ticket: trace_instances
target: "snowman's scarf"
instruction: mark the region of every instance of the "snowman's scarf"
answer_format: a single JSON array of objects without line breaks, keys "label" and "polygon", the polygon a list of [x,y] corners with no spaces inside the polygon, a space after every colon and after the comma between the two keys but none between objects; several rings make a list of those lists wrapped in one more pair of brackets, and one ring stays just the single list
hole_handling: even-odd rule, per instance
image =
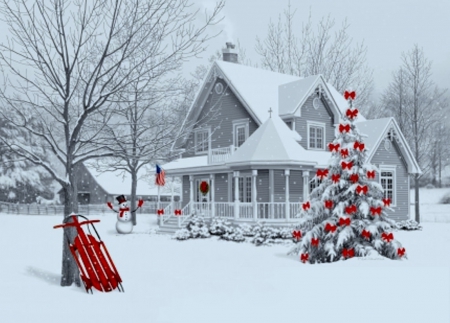
[{"label": "snowman's scarf", "polygon": [[124,213],[124,212],[129,211],[130,211],[130,208],[128,207],[124,208],[120,208],[119,211],[119,217],[123,217]]}]

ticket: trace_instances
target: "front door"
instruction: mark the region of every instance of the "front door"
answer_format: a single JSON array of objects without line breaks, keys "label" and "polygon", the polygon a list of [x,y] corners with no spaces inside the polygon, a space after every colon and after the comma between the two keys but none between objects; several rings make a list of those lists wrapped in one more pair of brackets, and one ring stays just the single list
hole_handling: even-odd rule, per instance
[{"label": "front door", "polygon": [[200,190],[200,183],[204,181],[208,183],[209,187],[210,186],[210,182],[208,178],[203,178],[205,179],[196,179],[196,202],[201,202],[208,203],[210,200],[210,196],[211,192],[209,191],[205,196]]}]

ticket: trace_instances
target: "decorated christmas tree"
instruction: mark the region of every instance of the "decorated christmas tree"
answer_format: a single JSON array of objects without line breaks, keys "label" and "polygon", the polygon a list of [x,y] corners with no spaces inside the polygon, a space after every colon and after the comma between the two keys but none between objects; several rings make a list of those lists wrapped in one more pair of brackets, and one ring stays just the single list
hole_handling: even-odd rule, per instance
[{"label": "decorated christmas tree", "polygon": [[293,238],[297,245],[290,253],[296,253],[302,262],[318,263],[331,262],[354,257],[363,257],[374,252],[391,259],[400,259],[406,257],[406,251],[395,238],[392,231],[395,227],[395,222],[387,217],[386,210],[392,210],[390,206],[391,200],[385,196],[382,186],[375,181],[378,170],[375,166],[367,163],[367,150],[363,141],[363,137],[359,132],[354,122],[358,116],[358,110],[352,106],[356,96],[355,92],[345,91],[344,96],[350,105],[343,117],[343,122],[337,127],[335,140],[327,145],[332,154],[329,167],[325,169],[318,169],[315,177],[321,184],[311,192],[310,200],[303,203],[300,215],[301,219],[293,233]]}]

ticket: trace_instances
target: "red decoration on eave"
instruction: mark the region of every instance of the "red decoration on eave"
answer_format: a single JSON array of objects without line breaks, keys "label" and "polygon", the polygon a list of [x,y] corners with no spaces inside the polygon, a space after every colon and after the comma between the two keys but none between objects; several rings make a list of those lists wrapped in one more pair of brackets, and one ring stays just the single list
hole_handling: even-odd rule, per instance
[{"label": "red decoration on eave", "polygon": [[317,247],[319,244],[319,238],[312,238],[311,241],[311,245]]},{"label": "red decoration on eave", "polygon": [[356,205],[351,205],[347,207],[345,207],[345,212],[348,214],[352,214],[356,212],[357,212],[357,208]]},{"label": "red decoration on eave", "polygon": [[358,182],[359,178],[359,175],[357,174],[353,174],[350,176],[350,181],[351,179],[352,183],[354,183]]},{"label": "red decoration on eave", "polygon": [[301,254],[301,259],[300,257],[301,262],[305,263],[306,262],[307,262],[309,258],[309,254]]},{"label": "red decoration on eave", "polygon": [[363,194],[367,194],[368,190],[368,187],[366,185],[362,186],[358,185],[356,188],[355,192],[359,195]]},{"label": "red decoration on eave", "polygon": [[371,233],[368,231],[367,231],[364,229],[361,234],[365,239],[369,240],[371,236]]},{"label": "red decoration on eave", "polygon": [[337,228],[338,227],[329,223],[328,222],[325,226],[324,230],[327,232],[335,232]]},{"label": "red decoration on eave", "polygon": [[389,207],[391,203],[391,202],[390,198],[385,198],[382,200],[384,204],[384,206]]},{"label": "red decoration on eave", "polygon": [[345,91],[344,93],[344,97],[346,100],[350,99],[354,100],[356,97],[356,92],[354,91]]},{"label": "red decoration on eave", "polygon": [[370,179],[374,179],[375,177],[375,171],[367,171],[367,178]]},{"label": "red decoration on eave", "polygon": [[343,219],[345,218],[339,218],[339,225],[342,226],[347,225],[345,226],[350,226],[351,222],[351,219],[349,218]]},{"label": "red decoration on eave", "polygon": [[363,143],[361,143],[357,141],[355,141],[354,145],[354,149],[356,150],[360,150],[362,152],[365,148],[365,144]]},{"label": "red decoration on eave", "polygon": [[356,109],[350,110],[352,109],[347,109],[346,112],[346,116],[350,119],[352,120],[356,118],[358,114],[358,109]]},{"label": "red decoration on eave", "polygon": [[349,152],[348,149],[341,149],[340,154],[341,152],[341,157],[343,158],[347,158],[349,156]]},{"label": "red decoration on eave", "polygon": [[333,206],[333,201],[331,200],[327,200],[324,202],[325,208],[331,209]]},{"label": "red decoration on eave", "polygon": [[301,239],[302,235],[301,231],[297,230],[293,231],[292,234],[293,238],[297,240],[297,241]]},{"label": "red decoration on eave", "polygon": [[340,174],[332,174],[332,180],[334,184],[335,182],[335,184],[339,182],[340,178]]},{"label": "red decoration on eave", "polygon": [[404,256],[406,251],[405,248],[398,248],[397,253],[399,256],[400,257]]},{"label": "red decoration on eave", "polygon": [[388,243],[392,241],[393,239],[394,241],[394,237],[392,233],[386,234],[384,231],[382,234],[382,239]]},{"label": "red decoration on eave", "polygon": [[308,211],[306,210],[310,209],[310,202],[308,201],[302,204],[302,206],[303,210]]},{"label": "red decoration on eave", "polygon": [[353,168],[353,163],[351,161],[347,163],[348,162],[342,161],[341,164],[343,170],[347,169],[350,170],[351,170],[352,166]]},{"label": "red decoration on eave", "polygon": [[340,144],[338,143],[336,144],[330,143],[329,142],[328,147],[331,152],[337,152],[339,150],[340,146]]},{"label": "red decoration on eave", "polygon": [[374,208],[376,207],[370,207],[370,211],[373,216],[377,215],[381,215],[382,208],[380,207]]},{"label": "red decoration on eave", "polygon": [[319,169],[318,169],[316,173],[316,176],[321,180],[322,180],[328,176],[328,171],[329,173],[328,169],[323,169],[325,170]]},{"label": "red decoration on eave", "polygon": [[354,251],[353,247],[352,249],[345,249],[345,247],[342,251],[342,254],[344,258],[349,258],[354,257]]},{"label": "red decoration on eave", "polygon": [[342,133],[346,132],[346,133],[350,132],[350,128],[351,129],[349,124],[340,124],[339,127],[339,132]]}]

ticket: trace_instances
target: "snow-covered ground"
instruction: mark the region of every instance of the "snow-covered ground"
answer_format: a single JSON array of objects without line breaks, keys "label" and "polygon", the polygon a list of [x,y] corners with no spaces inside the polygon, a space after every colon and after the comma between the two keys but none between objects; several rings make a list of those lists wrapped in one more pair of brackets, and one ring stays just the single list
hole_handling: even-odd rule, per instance
[{"label": "snow-covered ground", "polygon": [[[54,230],[52,226],[61,222],[60,216],[30,216],[0,214],[1,225],[0,244],[0,322],[10,323],[23,322],[164,322],[168,323],[183,322],[328,322],[450,322],[450,223],[424,222],[424,231],[394,232],[395,237],[407,248],[409,260],[394,261],[378,257],[366,259],[356,258],[331,264],[313,265],[299,263],[297,258],[286,255],[289,245],[265,247],[222,241],[216,239],[176,241],[169,236],[155,234],[152,229],[156,228],[156,216],[142,215],[132,235],[116,235],[114,216],[90,216],[102,220],[96,227],[107,246],[123,279],[125,293],[118,292],[86,294],[83,287],[59,287],[62,238],[62,229]],[[448,190],[422,190],[422,211],[425,219],[436,221],[436,213],[450,217],[450,205],[436,205],[437,198]]]}]

